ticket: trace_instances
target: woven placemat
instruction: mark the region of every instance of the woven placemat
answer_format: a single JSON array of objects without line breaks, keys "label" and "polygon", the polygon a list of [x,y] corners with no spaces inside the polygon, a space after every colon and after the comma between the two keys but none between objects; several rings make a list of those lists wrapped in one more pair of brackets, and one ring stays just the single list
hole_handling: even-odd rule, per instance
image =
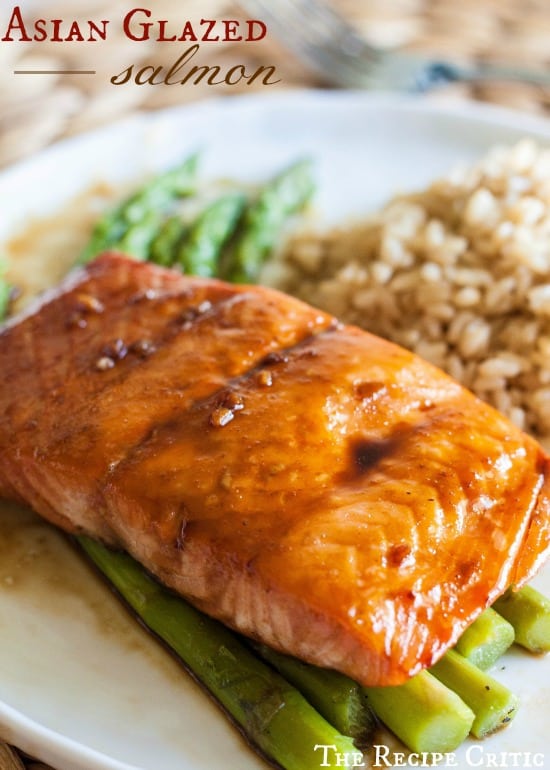
[{"label": "woven placemat", "polygon": [[[132,42],[116,25],[110,28],[107,40],[93,43],[15,42],[0,45],[0,167],[32,154],[58,139],[86,131],[138,111],[159,109],[217,95],[308,86],[323,86],[323,82],[287,51],[284,45],[268,36],[259,43],[205,43],[192,64],[218,64],[224,71],[235,64],[243,64],[251,71],[261,65],[274,64],[282,83],[267,87],[260,84],[162,86],[126,84],[122,88],[111,85],[110,78],[132,64],[137,68],[148,65],[169,68],[182,52],[182,43]],[[550,64],[550,6],[547,0],[438,0],[337,0],[333,4],[362,31],[368,40],[385,48],[399,48],[458,58],[463,61],[483,60],[546,69]],[[443,100],[478,99],[530,112],[544,113],[550,110],[550,89],[522,84],[493,84],[473,87],[455,83],[429,95],[428,99]],[[24,17],[31,20],[39,16],[75,20],[85,26],[87,19],[122,19],[130,7],[127,3],[84,0],[78,3],[68,1],[34,4]],[[155,0],[153,18],[173,20],[228,19],[248,19],[236,3],[225,0]],[[45,765],[34,762],[0,742],[0,770],[49,770]],[[40,70],[94,69],[96,75],[13,75],[15,69]],[[7,18],[7,9],[1,10],[3,24]]]}]

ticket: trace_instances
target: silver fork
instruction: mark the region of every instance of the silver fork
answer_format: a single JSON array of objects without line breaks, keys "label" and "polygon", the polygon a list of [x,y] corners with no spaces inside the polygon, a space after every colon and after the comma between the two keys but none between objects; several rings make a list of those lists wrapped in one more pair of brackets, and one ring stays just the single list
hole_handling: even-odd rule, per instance
[{"label": "silver fork", "polygon": [[265,22],[271,32],[327,83],[343,87],[413,91],[423,91],[448,82],[518,81],[550,87],[550,73],[486,64],[465,66],[442,59],[436,59],[395,51],[384,51],[368,44],[352,26],[324,0],[241,0],[241,5],[247,13]]}]

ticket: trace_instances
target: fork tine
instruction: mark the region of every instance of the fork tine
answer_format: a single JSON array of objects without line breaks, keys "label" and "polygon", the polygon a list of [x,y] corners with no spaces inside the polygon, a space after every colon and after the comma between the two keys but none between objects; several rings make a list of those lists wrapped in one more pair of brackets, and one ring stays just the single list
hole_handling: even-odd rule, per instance
[{"label": "fork tine", "polygon": [[325,0],[292,0],[292,4],[307,20],[312,22],[317,32],[332,42],[337,41],[352,41],[360,46],[361,50],[370,49],[374,57],[378,53],[367,43],[352,25]]},{"label": "fork tine", "polygon": [[268,0],[241,0],[240,5],[247,13],[253,14],[262,19],[281,41],[286,42],[286,35],[288,31],[294,29],[297,25],[300,17],[296,17],[296,9],[292,0],[278,0],[276,10],[273,12],[273,4]]},{"label": "fork tine", "polygon": [[248,12],[258,14],[277,37],[283,41],[287,47],[308,64],[313,71],[323,76],[324,80],[333,84],[351,86],[365,86],[365,72],[369,63],[373,64],[378,61],[379,53],[368,45],[351,26],[326,4],[310,0],[277,0],[276,7],[271,0],[241,0],[241,5]]},{"label": "fork tine", "polygon": [[332,49],[347,57],[360,57],[366,61],[378,61],[380,54],[374,47],[370,46],[350,22],[349,22],[324,0],[291,0],[295,10],[300,13],[305,24],[304,35],[310,29],[314,31],[317,42],[322,40],[323,45]]},{"label": "fork tine", "polygon": [[296,23],[300,21],[300,12],[293,0],[277,0],[275,7],[272,0],[240,0],[240,6],[244,8],[246,12],[256,14],[271,26],[275,28],[279,31],[288,29],[289,21]]}]

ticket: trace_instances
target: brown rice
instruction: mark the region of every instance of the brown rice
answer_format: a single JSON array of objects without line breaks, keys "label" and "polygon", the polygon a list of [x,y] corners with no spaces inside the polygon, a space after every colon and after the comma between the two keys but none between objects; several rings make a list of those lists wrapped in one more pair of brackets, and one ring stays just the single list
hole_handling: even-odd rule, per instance
[{"label": "brown rice", "polygon": [[266,270],[264,280],[363,328],[393,340],[433,362],[550,446],[550,150],[542,150],[527,139],[511,148],[495,148],[476,166],[456,171],[432,184],[424,191],[392,199],[381,211],[352,226],[322,233],[306,232],[292,237],[277,262]]}]

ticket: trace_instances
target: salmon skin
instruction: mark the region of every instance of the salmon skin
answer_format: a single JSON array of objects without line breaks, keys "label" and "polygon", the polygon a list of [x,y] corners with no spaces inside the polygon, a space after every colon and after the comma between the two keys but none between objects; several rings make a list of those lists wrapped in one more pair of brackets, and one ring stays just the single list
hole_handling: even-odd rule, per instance
[{"label": "salmon skin", "polygon": [[27,503],[48,520],[71,533],[85,533],[129,552],[161,581],[207,613],[274,648],[319,665],[338,669],[365,685],[397,684],[436,661],[464,629],[511,584],[522,585],[540,567],[550,548],[548,458],[536,442],[437,369],[411,353],[275,291],[185,276],[115,254],[106,254],[71,275],[33,308],[7,324],[0,334],[0,494]]}]

